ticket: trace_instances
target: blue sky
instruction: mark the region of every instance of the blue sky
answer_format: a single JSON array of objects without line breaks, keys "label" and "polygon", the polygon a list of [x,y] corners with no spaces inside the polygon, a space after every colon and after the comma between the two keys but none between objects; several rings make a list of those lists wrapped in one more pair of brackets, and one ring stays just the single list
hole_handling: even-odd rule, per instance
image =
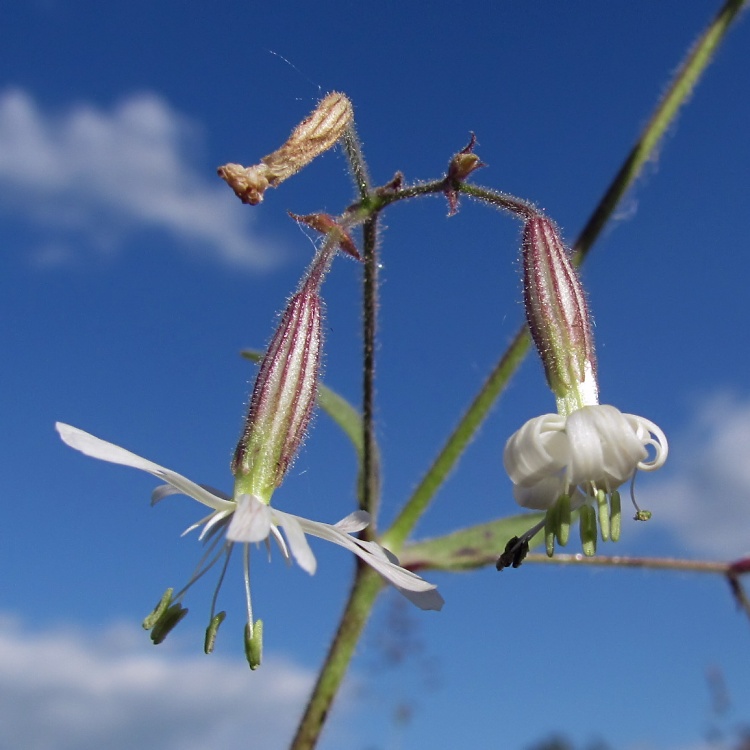
[{"label": "blue sky", "polygon": [[[148,735],[159,748],[285,747],[345,598],[353,564],[344,551],[319,545],[316,577],[255,555],[254,602],[266,624],[267,663],[251,675],[241,654],[242,594],[238,569],[222,593],[229,613],[214,656],[200,653],[211,585],[196,588],[187,603],[192,612],[165,644],[155,649],[138,625],[166,586],[184,582],[198,558],[198,542],[178,536],[201,512],[181,497],[149,509],[150,477],[75,455],[58,441],[52,423],[64,420],[207,484],[230,489],[229,462],[254,372],[238,351],[268,342],[276,316],[312,254],[312,243],[285,212],[341,211],[353,197],[342,155],[330,152],[253,208],[241,205],[214,173],[225,161],[252,163],[278,146],[324,91],[348,93],[375,181],[383,183],[400,169],[409,181],[437,177],[474,130],[485,163],[475,181],[526,197],[545,209],[572,241],[631,145],[685,51],[717,8],[717,2],[480,3],[463,10],[444,0],[428,3],[224,3],[216,9],[164,0],[103,6],[89,1],[37,0],[5,8],[0,49],[0,291],[6,521],[0,553],[5,573],[0,604],[0,748],[134,748]],[[712,720],[705,671],[719,668],[733,701],[727,723],[748,722],[750,628],[719,579],[661,573],[525,567],[517,571],[432,576],[448,602],[440,614],[406,610],[394,592],[383,596],[320,747],[369,750],[465,746],[522,748],[556,730],[581,743],[602,737],[618,748],[698,749]],[[750,25],[739,22],[659,152],[597,245],[583,273],[595,319],[602,400],[659,423],[671,440],[668,467],[639,479],[639,499],[655,513],[651,524],[628,524],[614,553],[728,559],[750,550],[750,354],[748,343],[750,112],[746,88]],[[465,201],[458,216],[447,219],[444,201],[427,199],[392,208],[384,217],[378,424],[385,464],[384,517],[393,517],[520,322],[519,226],[511,219]],[[430,536],[515,511],[501,459],[503,441],[527,419],[555,408],[536,359],[528,359],[417,531]],[[334,522],[353,509],[354,462],[347,442],[321,414],[276,501],[286,511]],[[358,402],[359,266],[340,258],[326,281],[326,383]]]}]

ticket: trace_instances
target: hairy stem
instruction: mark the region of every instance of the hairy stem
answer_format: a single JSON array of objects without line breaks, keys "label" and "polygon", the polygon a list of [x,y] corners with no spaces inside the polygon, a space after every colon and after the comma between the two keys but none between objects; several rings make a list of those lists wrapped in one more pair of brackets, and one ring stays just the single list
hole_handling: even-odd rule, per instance
[{"label": "hairy stem", "polygon": [[727,0],[704,32],[694,44],[639,138],[581,232],[573,247],[575,259],[579,262],[597,238],[623,196],[637,178],[646,162],[650,159],[661,138],[674,120],[681,106],[685,104],[700,77],[737,14],[747,0]]},{"label": "hairy stem", "polygon": [[[744,0],[728,0],[692,49],[665,96],[574,245],[576,263],[581,263],[624,194],[638,176],[666,130],[673,121],[736,15],[744,4]],[[386,205],[396,200],[440,191],[444,183],[440,182],[392,192],[388,197],[370,194],[367,172],[354,129],[344,137],[344,146],[363,205],[371,201],[364,226],[365,248],[364,320],[364,392],[363,400],[365,459],[366,467],[362,498],[363,506],[374,510],[378,491],[378,471],[372,455],[375,333],[377,302],[376,213]],[[402,510],[387,535],[389,544],[398,550],[412,530],[529,349],[529,337],[523,326],[495,367],[414,493]],[[356,578],[338,629],[291,747],[292,750],[309,750],[317,744],[326,717],[344,676],[383,581],[371,569],[358,565]],[[504,208],[496,199],[481,195],[481,190],[459,183],[458,190]],[[710,571],[725,572],[735,592],[742,591],[737,575],[731,571]],[[689,561],[674,561],[668,569],[677,569],[676,562],[689,565]],[[668,567],[663,562],[659,562],[645,567]]]},{"label": "hairy stem", "polygon": [[378,296],[377,227],[377,214],[373,214],[363,224],[364,252],[363,308],[363,455],[360,507],[371,513],[372,521],[366,530],[368,538],[374,538],[376,530],[380,478],[374,442],[374,404],[375,350]]},{"label": "hairy stem", "polygon": [[363,564],[358,564],[355,581],[339,625],[319,675],[311,697],[298,727],[297,732],[290,746],[290,750],[310,750],[315,747],[332,703],[345,675],[356,645],[368,619],[378,593],[382,587],[383,581],[373,570]]},{"label": "hairy stem", "polygon": [[[745,0],[728,0],[694,45],[636,143],[573,245],[575,266],[581,264],[625,193],[632,185],[687,99]],[[446,478],[529,350],[526,326],[522,325],[520,329],[454,430],[386,535],[398,548],[406,539]],[[493,192],[460,183],[456,186],[459,191],[495,206],[518,212],[508,205]]]}]

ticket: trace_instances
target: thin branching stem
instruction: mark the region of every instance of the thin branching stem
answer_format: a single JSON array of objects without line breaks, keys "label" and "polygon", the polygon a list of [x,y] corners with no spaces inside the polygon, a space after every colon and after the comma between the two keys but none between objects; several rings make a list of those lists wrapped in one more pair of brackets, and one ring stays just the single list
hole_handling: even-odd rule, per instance
[{"label": "thin branching stem", "polygon": [[581,554],[560,554],[556,552],[552,558],[542,553],[530,553],[524,559],[524,563],[531,562],[540,564],[567,565],[590,567],[647,568],[653,570],[663,570],[728,575],[731,570],[731,564],[723,562],[674,558],[614,556],[603,556],[587,557]]},{"label": "thin branching stem", "polygon": [[[728,0],[706,31],[695,44],[640,138],[582,231],[574,246],[577,262],[581,262],[625,193],[633,183],[688,96],[737,13],[745,3],[741,0]],[[528,350],[529,340],[523,326],[516,335],[412,496],[385,537],[397,549],[407,538],[477,430]],[[290,750],[310,750],[316,746],[331,705],[339,688],[383,582],[373,570],[358,564],[354,584],[339,626]],[[364,349],[365,362],[363,411],[365,415],[365,453],[372,455],[371,447],[374,443],[373,415],[375,332],[377,305],[377,213],[388,204],[400,199],[438,192],[444,188],[445,181],[426,183],[402,190],[371,191],[359,144],[353,131],[344,138],[344,145],[362,203],[360,207],[368,217],[365,221],[365,264],[371,264],[369,275],[365,272],[364,305],[365,334]],[[363,486],[363,505],[371,508],[375,506],[373,491],[377,492],[377,478],[366,476]],[[725,573],[739,602],[747,602],[736,571],[712,571]],[[504,209],[493,197],[479,195],[476,188],[459,183],[458,190]],[[647,559],[638,566],[651,568],[663,566],[664,562]],[[376,464],[370,459],[370,474],[377,474]]]},{"label": "thin branching stem", "polygon": [[[690,94],[732,21],[746,0],[728,0],[693,47],[639,138],[573,245],[575,265],[581,264],[625,193],[631,187]],[[453,468],[528,351],[528,336],[524,323],[476,396],[386,535],[387,539],[396,543],[396,549],[404,542]],[[459,191],[498,207],[512,209],[499,203],[494,192],[461,183],[457,184]]]}]

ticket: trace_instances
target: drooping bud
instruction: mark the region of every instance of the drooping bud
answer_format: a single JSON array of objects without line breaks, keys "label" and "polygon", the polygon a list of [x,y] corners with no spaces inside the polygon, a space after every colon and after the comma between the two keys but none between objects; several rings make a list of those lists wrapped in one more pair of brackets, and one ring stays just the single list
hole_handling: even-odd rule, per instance
[{"label": "drooping bud", "polygon": [[552,221],[542,216],[535,216],[526,222],[523,235],[524,300],[528,325],[544,366],[548,383],[557,397],[559,413],[565,415],[584,406],[598,403],[598,388],[596,378],[596,362],[591,324],[584,292],[576,271],[571,264],[569,253]]},{"label": "drooping bud", "polygon": [[243,495],[253,496],[268,505],[273,492],[281,483],[304,438],[316,402],[322,345],[322,302],[319,291],[341,239],[337,231],[332,230],[316,254],[296,293],[292,297],[282,315],[281,321],[261,362],[254,386],[243,433],[235,450],[231,466],[235,479],[234,497],[236,501]]},{"label": "drooping bud", "polygon": [[277,150],[261,159],[259,164],[249,167],[231,163],[218,168],[218,175],[227,182],[244,204],[256,205],[262,201],[265,190],[269,187],[274,187],[303,168],[317,156],[332,148],[345,132],[354,117],[351,102],[344,94],[333,92],[320,101],[315,110],[296,127],[286,142]]}]

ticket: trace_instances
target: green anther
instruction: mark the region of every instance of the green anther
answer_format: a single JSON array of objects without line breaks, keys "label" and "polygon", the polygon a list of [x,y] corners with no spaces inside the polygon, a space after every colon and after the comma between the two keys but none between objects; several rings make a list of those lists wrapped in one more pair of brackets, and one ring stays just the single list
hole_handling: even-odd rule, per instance
[{"label": "green anther", "polygon": [[262,644],[263,624],[262,620],[256,620],[251,631],[250,623],[246,623],[244,637],[245,655],[251,670],[255,670],[260,666],[262,658]]},{"label": "green anther", "polygon": [[154,626],[150,635],[152,642],[157,645],[164,641],[165,638],[188,613],[188,609],[182,607],[181,603],[176,603],[169,607]]},{"label": "green anther", "polygon": [[544,530],[546,553],[549,558],[553,557],[555,545],[555,535],[557,528],[557,507],[556,504],[549,508],[546,513]]},{"label": "green anther", "polygon": [[602,542],[605,542],[609,540],[611,535],[610,512],[607,496],[604,490],[598,490],[596,494],[598,509],[600,533]]},{"label": "green anther", "polygon": [[620,538],[621,526],[621,506],[620,495],[618,491],[613,491],[610,496],[610,511],[611,515],[610,524],[610,537],[613,542],[617,542]]},{"label": "green anther", "polygon": [[155,608],[144,620],[142,624],[143,629],[147,630],[151,630],[160,619],[171,603],[173,588],[168,588]]},{"label": "green anther", "polygon": [[588,557],[594,556],[596,552],[597,536],[597,529],[596,512],[592,506],[587,504],[582,506],[579,512],[579,520],[580,536],[584,555]]},{"label": "green anther", "polygon": [[638,510],[634,516],[634,520],[639,521],[648,521],[652,516],[651,511],[645,510]]},{"label": "green anther", "polygon": [[204,651],[207,655],[213,652],[218,631],[218,629],[226,617],[226,611],[221,611],[212,618],[206,630],[204,645]]},{"label": "green anther", "polygon": [[557,508],[556,512],[557,516],[557,540],[561,546],[566,546],[569,540],[571,520],[571,504],[569,495],[562,495],[557,502]]}]

